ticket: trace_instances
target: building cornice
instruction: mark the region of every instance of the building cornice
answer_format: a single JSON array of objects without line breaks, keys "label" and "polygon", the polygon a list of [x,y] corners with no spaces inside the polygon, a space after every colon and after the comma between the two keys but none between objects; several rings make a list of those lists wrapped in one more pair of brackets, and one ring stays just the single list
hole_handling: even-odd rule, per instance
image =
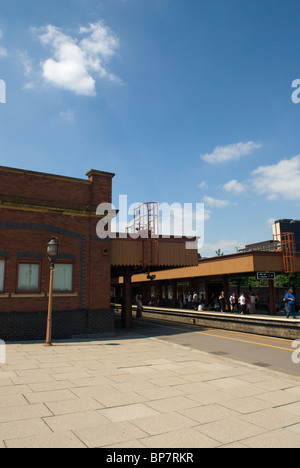
[{"label": "building cornice", "polygon": [[74,216],[89,217],[94,217],[101,218],[105,215],[100,215],[96,214],[96,207],[88,206],[72,205],[32,200],[22,199],[18,199],[6,197],[0,197],[0,208],[5,209],[25,211],[38,212],[54,214],[58,214]]},{"label": "building cornice", "polygon": [[53,179],[57,180],[82,183],[82,184],[89,185],[90,185],[92,181],[83,179],[53,174],[33,171],[21,169],[2,166],[0,166],[0,172],[6,172],[13,173],[21,175],[38,177],[43,178]]}]

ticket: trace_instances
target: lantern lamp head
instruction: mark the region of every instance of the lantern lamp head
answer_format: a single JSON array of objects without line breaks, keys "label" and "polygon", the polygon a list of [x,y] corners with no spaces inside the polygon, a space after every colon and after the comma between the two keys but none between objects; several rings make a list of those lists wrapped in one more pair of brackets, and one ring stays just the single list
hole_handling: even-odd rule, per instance
[{"label": "lantern lamp head", "polygon": [[50,262],[53,264],[56,259],[58,255],[58,246],[57,237],[53,236],[47,245],[47,254]]}]

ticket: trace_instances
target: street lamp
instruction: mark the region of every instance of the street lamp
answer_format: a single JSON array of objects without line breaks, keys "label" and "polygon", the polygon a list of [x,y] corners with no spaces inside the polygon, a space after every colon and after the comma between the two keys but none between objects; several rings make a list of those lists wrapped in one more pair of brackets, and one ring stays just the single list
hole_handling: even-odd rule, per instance
[{"label": "street lamp", "polygon": [[47,324],[46,341],[45,346],[52,346],[52,303],[53,285],[54,263],[58,255],[58,246],[57,237],[53,236],[47,245],[47,252],[48,258],[50,262],[50,275],[49,294],[48,311]]}]

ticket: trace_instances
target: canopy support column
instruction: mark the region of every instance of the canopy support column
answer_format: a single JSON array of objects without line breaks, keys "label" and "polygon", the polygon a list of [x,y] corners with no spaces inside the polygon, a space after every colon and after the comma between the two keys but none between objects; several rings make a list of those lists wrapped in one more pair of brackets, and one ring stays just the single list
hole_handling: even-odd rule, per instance
[{"label": "canopy support column", "polygon": [[125,273],[124,274],[124,319],[123,326],[127,329],[132,328],[132,285],[131,280],[132,274],[129,269],[126,269]]},{"label": "canopy support column", "polygon": [[269,280],[269,299],[270,311],[270,315],[276,315],[276,301],[274,284],[274,280]]}]

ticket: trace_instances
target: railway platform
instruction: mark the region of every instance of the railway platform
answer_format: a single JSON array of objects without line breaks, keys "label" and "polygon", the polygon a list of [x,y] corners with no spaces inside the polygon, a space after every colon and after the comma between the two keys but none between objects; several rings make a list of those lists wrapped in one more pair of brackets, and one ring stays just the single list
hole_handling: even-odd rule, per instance
[{"label": "railway platform", "polygon": [[[218,328],[226,330],[236,331],[270,336],[289,339],[293,340],[300,339],[300,317],[295,319],[291,317],[289,319],[283,316],[273,316],[261,313],[241,315],[237,313],[233,313],[212,311],[198,311],[183,309],[162,308],[147,306],[143,306],[143,316],[146,318],[152,318],[165,321],[190,324],[198,326]],[[112,306],[120,313],[121,309],[121,304],[116,304]],[[136,306],[133,306],[133,316],[136,312]]]},{"label": "railway platform", "polygon": [[152,453],[170,452],[174,447],[179,454],[201,448],[300,448],[300,378],[232,360],[143,335],[142,329],[117,330],[114,337],[61,341],[55,341],[53,347],[45,347],[43,343],[36,342],[7,344],[6,363],[0,365],[0,448],[106,448],[111,455],[117,455],[127,448],[133,455],[140,449],[150,449]]}]

